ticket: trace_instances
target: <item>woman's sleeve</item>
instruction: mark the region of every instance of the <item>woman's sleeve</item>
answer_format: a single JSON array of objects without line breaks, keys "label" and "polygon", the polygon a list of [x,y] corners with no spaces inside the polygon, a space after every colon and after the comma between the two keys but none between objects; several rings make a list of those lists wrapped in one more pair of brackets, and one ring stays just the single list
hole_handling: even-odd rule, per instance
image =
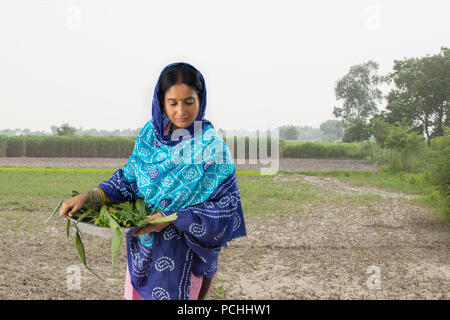
[{"label": "woman's sleeve", "polygon": [[118,170],[113,174],[109,180],[101,182],[98,187],[102,189],[110,200],[115,203],[119,203],[127,201],[133,201],[137,199],[137,190],[136,179],[133,168],[132,163],[131,156],[127,163],[123,168]]},{"label": "woman's sleeve", "polygon": [[[177,219],[173,221],[173,224],[178,231],[183,232],[189,246],[199,257],[207,257],[211,250],[219,252],[220,248],[226,246],[227,242],[235,238],[241,237],[246,235],[246,230],[236,176],[235,172],[220,185],[216,189],[206,201],[197,205],[178,210],[165,211],[162,214],[166,216],[177,211]],[[203,273],[207,277],[212,277],[216,270],[211,268],[211,274]]]}]

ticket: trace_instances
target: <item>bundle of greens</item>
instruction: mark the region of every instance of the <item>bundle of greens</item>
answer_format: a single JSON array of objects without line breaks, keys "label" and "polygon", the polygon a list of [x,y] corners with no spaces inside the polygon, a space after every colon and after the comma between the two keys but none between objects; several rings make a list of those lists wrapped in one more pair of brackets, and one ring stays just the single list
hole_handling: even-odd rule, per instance
[{"label": "bundle of greens", "polygon": [[[149,224],[172,221],[178,218],[176,213],[175,213],[159,219],[145,221],[148,217],[160,211],[158,210],[150,211],[143,199],[139,198],[136,201],[113,204],[104,204],[98,208],[93,208],[86,204],[77,212],[73,215],[72,219],[67,219],[67,225],[66,229],[67,237],[69,237],[70,227],[72,223],[76,229],[76,234],[75,241],[78,252],[82,261],[86,268],[98,278],[102,280],[92,269],[87,266],[84,246],[81,240],[80,233],[77,224],[81,222],[89,223],[98,227],[104,227],[114,229],[114,234],[111,241],[112,267],[112,275],[115,276],[114,268],[116,259],[117,259],[122,241],[121,232],[121,227],[143,227]],[[56,213],[61,206],[64,199],[62,199],[54,210],[47,219],[47,221]],[[72,198],[80,193],[76,191],[72,191]]]}]

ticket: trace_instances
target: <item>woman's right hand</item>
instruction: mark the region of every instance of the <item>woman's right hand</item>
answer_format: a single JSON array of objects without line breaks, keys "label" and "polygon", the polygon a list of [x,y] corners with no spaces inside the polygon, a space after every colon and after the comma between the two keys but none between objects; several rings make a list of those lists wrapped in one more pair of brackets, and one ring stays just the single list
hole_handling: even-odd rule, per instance
[{"label": "woman's right hand", "polygon": [[78,211],[82,208],[85,203],[89,200],[89,196],[88,193],[82,193],[63,202],[59,214],[61,217],[67,214],[70,218],[71,217]]}]

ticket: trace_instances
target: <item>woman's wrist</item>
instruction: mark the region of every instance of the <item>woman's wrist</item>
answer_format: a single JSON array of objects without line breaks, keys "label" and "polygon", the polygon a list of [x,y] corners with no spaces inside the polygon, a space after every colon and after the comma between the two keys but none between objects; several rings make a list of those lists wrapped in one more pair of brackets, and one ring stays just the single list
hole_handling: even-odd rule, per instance
[{"label": "woman's wrist", "polygon": [[90,206],[94,208],[99,207],[106,203],[107,199],[106,196],[103,191],[99,188],[94,188],[94,189],[87,192],[83,194],[83,199],[84,203],[86,203]]},{"label": "woman's wrist", "polygon": [[81,205],[83,206],[84,204],[89,203],[89,195],[86,191],[85,193],[80,194],[77,196],[81,199],[82,203]]}]

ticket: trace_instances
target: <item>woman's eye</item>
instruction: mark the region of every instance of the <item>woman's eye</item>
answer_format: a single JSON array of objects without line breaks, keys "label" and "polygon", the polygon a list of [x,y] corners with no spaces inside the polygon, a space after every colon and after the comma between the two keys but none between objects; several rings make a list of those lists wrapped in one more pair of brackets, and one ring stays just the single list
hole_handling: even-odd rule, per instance
[{"label": "woman's eye", "polygon": [[178,104],[176,103],[171,103],[170,106],[176,106]]},{"label": "woman's eye", "polygon": [[192,105],[194,103],[192,102],[186,102],[187,105]]}]

